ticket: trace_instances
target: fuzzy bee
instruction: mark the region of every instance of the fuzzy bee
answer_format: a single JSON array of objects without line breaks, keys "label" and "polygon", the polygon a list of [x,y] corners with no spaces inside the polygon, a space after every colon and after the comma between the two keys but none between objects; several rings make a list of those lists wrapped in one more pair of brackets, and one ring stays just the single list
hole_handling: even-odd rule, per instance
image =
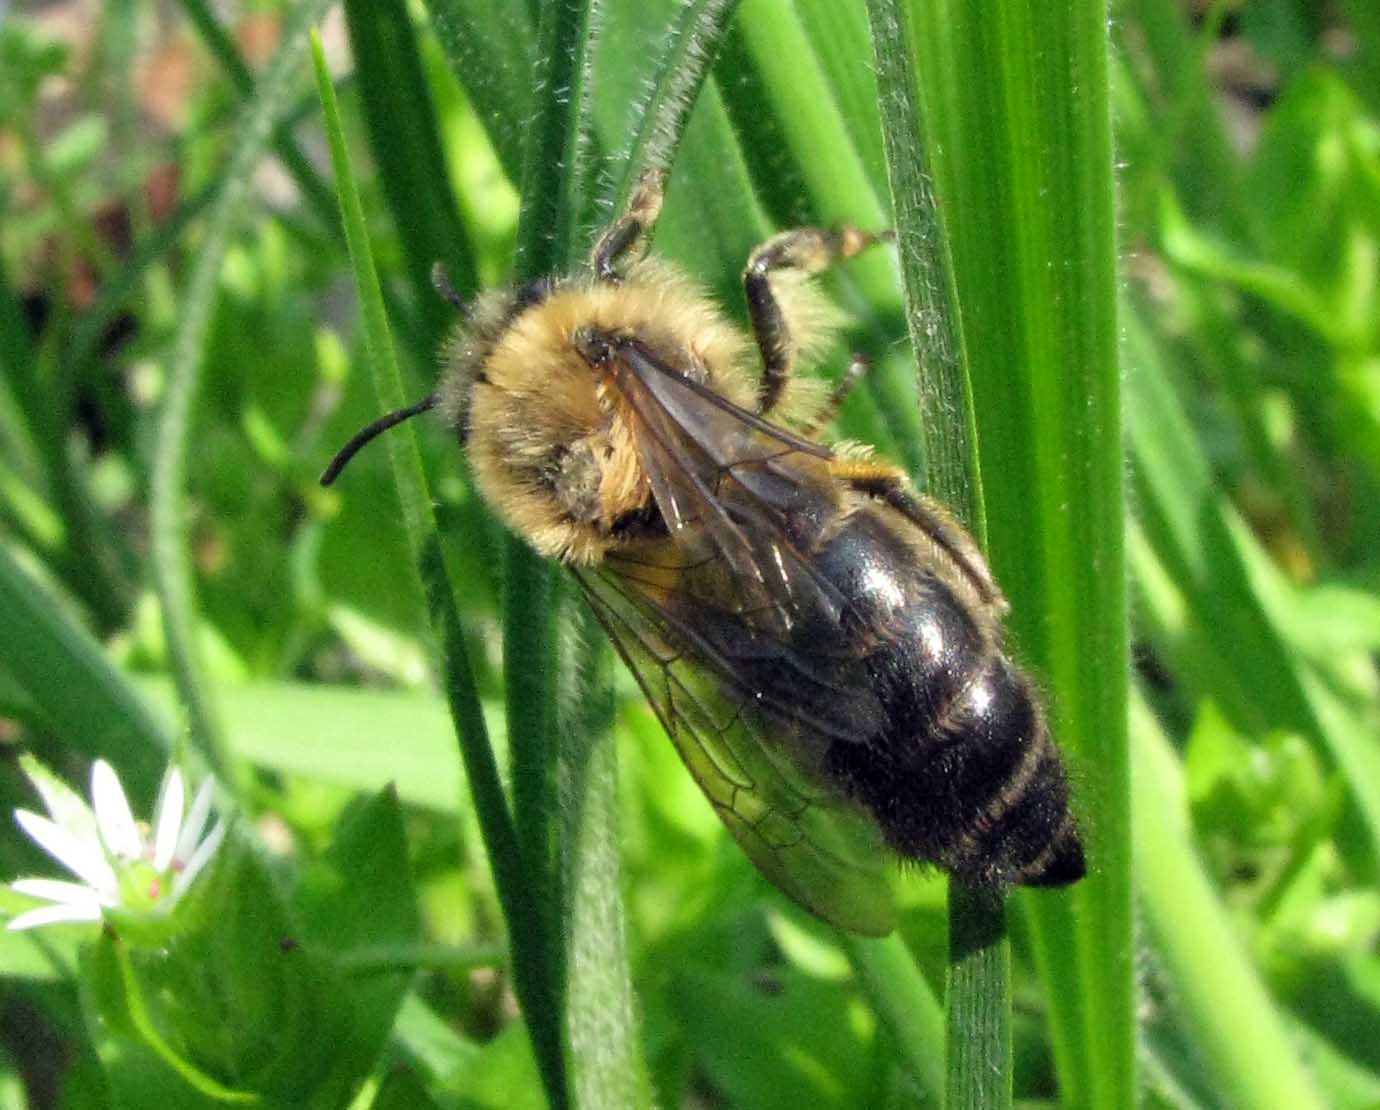
[{"label": "fuzzy bee", "polygon": [[808,277],[873,245],[878,237],[852,228],[783,231],[752,251],[743,278],[752,337],[745,336],[681,271],[644,253],[662,204],[661,180],[650,176],[594,248],[590,270],[483,295],[469,309],[447,351],[437,393],[368,426],[346,445],[321,478],[328,485],[362,444],[403,419],[435,407],[456,431],[470,459],[477,488],[497,514],[540,553],[567,565],[709,801],[758,869],[802,906],[847,931],[882,935],[894,924],[890,888],[882,871],[892,856],[937,865],[970,883],[992,887],[1071,884],[1086,873],[1082,843],[1069,808],[1066,776],[1031,681],[1004,653],[1002,621],[1007,605],[975,542],[943,507],[913,491],[902,473],[855,445],[823,446],[817,439],[867,365],[857,357],[831,396],[796,372],[826,342],[833,322]]}]

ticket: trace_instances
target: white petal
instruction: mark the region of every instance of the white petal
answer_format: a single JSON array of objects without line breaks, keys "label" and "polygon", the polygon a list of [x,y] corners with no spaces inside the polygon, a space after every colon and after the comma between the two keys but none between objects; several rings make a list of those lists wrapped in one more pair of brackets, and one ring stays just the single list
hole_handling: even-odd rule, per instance
[{"label": "white petal", "polygon": [[83,841],[50,821],[26,810],[15,810],[15,819],[28,835],[46,851],[95,890],[104,899],[115,899],[117,895],[117,881],[113,870],[106,859],[99,841]]},{"label": "white petal", "polygon": [[47,810],[54,822],[78,836],[94,838],[96,834],[96,825],[94,816],[85,800],[61,779],[31,755],[25,754],[20,757],[21,768],[42,799]]},{"label": "white petal", "polygon": [[97,822],[107,850],[114,856],[131,860],[139,858],[142,853],[142,842],[124,790],[113,768],[105,760],[98,760],[92,767],[92,798]]},{"label": "white petal", "polygon": [[213,776],[208,776],[199,789],[184,821],[175,852],[174,859],[178,861],[188,861],[193,853],[204,829],[211,810],[216,782]]},{"label": "white petal", "polygon": [[101,916],[99,907],[92,907],[63,904],[58,904],[38,908],[21,914],[9,921],[7,928],[11,931],[18,931],[54,923],[99,921]]},{"label": "white petal", "polygon": [[154,850],[152,862],[155,870],[163,872],[171,865],[179,838],[185,799],[185,791],[183,778],[179,769],[173,766],[166,775],[155,812]]},{"label": "white petal", "polygon": [[56,880],[37,878],[15,880],[10,886],[13,891],[20,894],[62,904],[99,907],[100,903],[97,893],[88,886]]},{"label": "white petal", "polygon": [[210,860],[224,838],[226,831],[226,822],[221,819],[203,842],[198,846],[183,870],[175,879],[173,889],[173,898],[180,897]]}]

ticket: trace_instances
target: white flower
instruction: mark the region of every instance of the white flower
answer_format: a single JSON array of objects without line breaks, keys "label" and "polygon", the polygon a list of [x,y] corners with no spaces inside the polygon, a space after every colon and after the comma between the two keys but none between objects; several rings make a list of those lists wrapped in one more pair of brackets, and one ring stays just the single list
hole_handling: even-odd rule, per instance
[{"label": "white flower", "polygon": [[225,821],[219,821],[208,836],[201,838],[211,811],[214,779],[208,777],[187,809],[182,772],[174,765],[165,775],[150,829],[136,823],[123,788],[112,766],[100,759],[92,767],[91,806],[34,758],[22,757],[21,765],[47,807],[48,817],[23,809],[15,811],[15,819],[27,834],[81,882],[36,878],[19,879],[11,884],[12,891],[51,903],[20,914],[7,923],[11,931],[60,922],[95,922],[111,912],[144,916],[167,914],[214,855],[225,834]]}]

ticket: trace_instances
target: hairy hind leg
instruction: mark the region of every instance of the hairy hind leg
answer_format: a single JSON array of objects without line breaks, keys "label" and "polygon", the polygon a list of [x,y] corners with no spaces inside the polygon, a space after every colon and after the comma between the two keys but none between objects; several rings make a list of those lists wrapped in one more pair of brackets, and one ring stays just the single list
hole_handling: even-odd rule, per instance
[{"label": "hairy hind leg", "polygon": [[616,283],[622,280],[621,265],[639,256],[644,249],[661,210],[665,185],[665,172],[655,170],[644,173],[630,199],[627,210],[601,235],[592,252],[592,263],[598,280]]},{"label": "hairy hind leg", "polygon": [[789,270],[808,276],[820,273],[834,263],[854,256],[886,236],[869,233],[845,225],[837,229],[801,228],[777,233],[753,250],[743,274],[743,281],[753,333],[761,355],[763,367],[757,406],[760,413],[769,413],[781,398],[787,381],[796,369],[800,346],[798,341],[799,321],[790,319],[791,314],[772,278],[774,272]]}]

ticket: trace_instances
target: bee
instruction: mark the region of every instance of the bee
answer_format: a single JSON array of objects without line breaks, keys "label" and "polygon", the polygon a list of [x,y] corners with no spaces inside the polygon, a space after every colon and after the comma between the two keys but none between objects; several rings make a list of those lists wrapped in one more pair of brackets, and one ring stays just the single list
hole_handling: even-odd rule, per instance
[{"label": "bee", "polygon": [[446,349],[444,374],[434,395],[370,424],[344,447],[321,478],[328,485],[358,449],[386,428],[428,409],[438,409],[469,455],[476,487],[500,518],[536,550],[567,565],[708,800],[760,872],[808,911],[848,931],[879,936],[893,928],[894,911],[884,867],[894,857],[939,866],[970,884],[1059,886],[1083,877],[1085,860],[1064,770],[1032,682],[1002,647],[1005,601],[977,545],[947,509],[913,490],[902,472],[849,443],[827,447],[818,439],[867,365],[857,356],[830,396],[798,373],[838,323],[808,279],[883,238],[852,227],[779,232],[753,251],[742,276],[751,336],[730,321],[683,272],[646,251],[662,202],[662,178],[644,176],[624,213],[597,239],[589,269],[479,296]]}]

